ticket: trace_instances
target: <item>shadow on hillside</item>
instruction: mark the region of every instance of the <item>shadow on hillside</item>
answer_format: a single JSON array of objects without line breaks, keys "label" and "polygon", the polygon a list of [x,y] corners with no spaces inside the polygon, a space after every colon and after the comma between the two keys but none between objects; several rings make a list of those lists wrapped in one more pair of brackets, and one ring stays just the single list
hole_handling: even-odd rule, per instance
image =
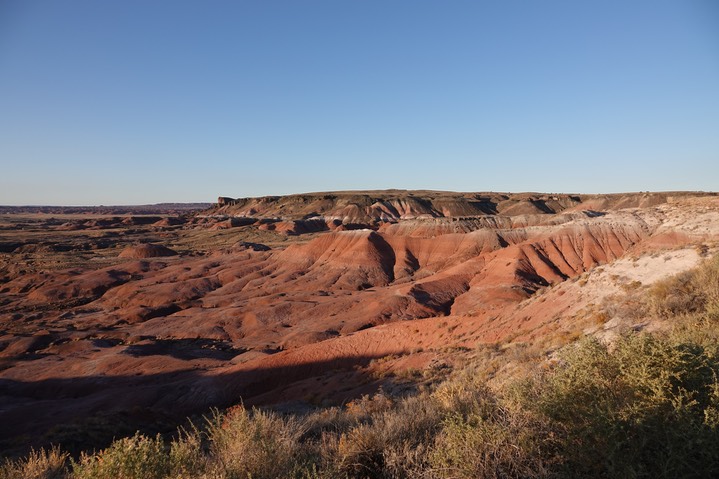
[{"label": "shadow on hillside", "polygon": [[125,349],[124,354],[128,354],[134,357],[138,357],[156,355],[164,355],[184,360],[203,359],[214,359],[227,361],[246,351],[245,349],[237,348],[233,348],[230,342],[202,338],[197,339],[155,339],[152,343],[146,344],[134,344],[129,346]]},{"label": "shadow on hillside", "polygon": [[584,210],[584,214],[589,217],[592,218],[605,216],[608,213],[604,212],[597,211],[591,210]]},{"label": "shadow on hillside", "polygon": [[[360,369],[381,356],[342,357],[327,361],[308,362],[301,364],[246,369],[210,374],[201,370],[186,370],[147,375],[96,376],[45,379],[36,381],[0,380],[0,456],[13,456],[26,454],[31,447],[44,447],[55,443],[75,455],[82,451],[106,447],[114,439],[132,434],[138,430],[147,434],[171,434],[190,417],[208,413],[211,407],[224,408],[243,402],[248,405],[272,404],[272,395],[299,381],[322,376],[326,378],[331,371],[345,376],[350,372],[354,377],[353,384],[368,384],[376,380]],[[302,401],[307,398],[282,396],[282,400]],[[262,394],[261,402],[252,400]]]}]

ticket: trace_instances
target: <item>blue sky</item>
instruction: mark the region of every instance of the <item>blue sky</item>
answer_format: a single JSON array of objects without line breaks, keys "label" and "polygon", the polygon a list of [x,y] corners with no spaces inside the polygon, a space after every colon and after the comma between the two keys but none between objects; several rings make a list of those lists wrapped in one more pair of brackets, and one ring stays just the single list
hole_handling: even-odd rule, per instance
[{"label": "blue sky", "polygon": [[117,204],[212,201],[219,195],[234,197],[350,189],[419,188],[462,191],[611,192],[649,190],[717,190],[719,182],[719,3],[714,0],[643,0],[351,1],[333,0],[191,1],[1,0],[0,5],[0,204]]}]

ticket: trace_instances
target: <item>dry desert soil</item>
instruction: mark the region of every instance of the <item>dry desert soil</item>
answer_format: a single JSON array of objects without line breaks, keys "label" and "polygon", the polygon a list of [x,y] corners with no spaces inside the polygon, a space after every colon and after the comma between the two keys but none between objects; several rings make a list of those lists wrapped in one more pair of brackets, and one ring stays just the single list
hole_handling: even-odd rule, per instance
[{"label": "dry desert soil", "polygon": [[719,234],[719,196],[712,193],[640,193],[605,195],[466,193],[390,190],[358,192],[336,192],[244,199],[220,198],[216,205],[202,210],[22,209],[0,209],[0,448],[10,450],[59,443],[70,449],[96,447],[137,429],[151,432],[172,430],[188,417],[241,403],[292,411],[344,403],[382,387],[386,391],[410,391],[433,370],[436,377],[471,356],[481,344],[504,347],[541,343],[546,354],[580,335],[612,336],[623,328],[652,327],[614,320],[607,323],[597,309],[607,298],[629,288],[644,286],[692,267],[717,249]]}]

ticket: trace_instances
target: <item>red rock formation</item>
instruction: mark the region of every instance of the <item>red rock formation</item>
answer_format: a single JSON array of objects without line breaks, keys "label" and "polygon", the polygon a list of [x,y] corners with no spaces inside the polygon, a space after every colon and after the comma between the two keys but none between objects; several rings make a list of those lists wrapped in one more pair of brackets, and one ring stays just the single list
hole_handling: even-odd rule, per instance
[{"label": "red rock formation", "polygon": [[174,256],[178,254],[176,251],[161,245],[153,244],[142,244],[134,246],[130,246],[124,249],[118,256],[122,258],[140,259],[160,257]]},{"label": "red rock formation", "polygon": [[[572,196],[531,195],[466,195],[461,199],[439,195],[425,199],[415,195],[393,193],[390,198],[332,194],[244,200],[222,206],[240,211],[270,212],[273,216],[221,232],[207,230],[218,218],[207,216],[188,222],[184,246],[208,235],[228,242],[219,249],[176,258],[141,261],[175,252],[159,245],[145,244],[125,249],[113,265],[75,267],[9,276],[0,287],[0,359],[3,367],[0,371],[0,423],[7,425],[5,435],[41,433],[54,424],[99,411],[131,411],[146,408],[166,408],[179,416],[241,401],[247,404],[299,399],[309,379],[322,376],[331,386],[369,364],[370,359],[426,348],[438,348],[499,340],[551,322],[572,299],[557,296],[551,305],[532,304],[528,320],[517,312],[539,288],[566,281],[627,254],[717,237],[708,227],[700,233],[697,225],[710,225],[719,205],[702,204],[707,217],[682,229],[680,221],[651,206],[646,209],[602,213],[569,208],[580,200]],[[593,198],[593,207],[614,204],[654,204],[662,198],[616,199]],[[297,218],[273,219],[276,206],[292,204]],[[356,229],[355,220],[384,217],[370,229]],[[698,206],[687,202],[676,214],[696,215]],[[275,227],[273,233],[259,229],[263,224]],[[159,238],[168,231],[153,229]],[[15,245],[4,254],[15,255]],[[18,421],[20,414],[33,420]]]}]

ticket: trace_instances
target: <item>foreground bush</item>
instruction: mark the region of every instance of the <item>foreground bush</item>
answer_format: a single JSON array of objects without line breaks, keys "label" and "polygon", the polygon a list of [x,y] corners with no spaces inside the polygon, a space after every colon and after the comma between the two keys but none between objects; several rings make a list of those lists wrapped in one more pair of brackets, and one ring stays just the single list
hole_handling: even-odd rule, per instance
[{"label": "foreground bush", "polygon": [[193,430],[169,442],[140,435],[116,441],[111,447],[73,462],[71,470],[63,469],[67,458],[56,449],[31,454],[25,461],[5,463],[1,477],[100,479],[105,478],[133,479],[196,478],[214,479],[285,478],[311,479],[328,478],[489,478],[608,477],[626,478],[719,477],[719,349],[716,343],[687,342],[682,335],[663,338],[634,333],[617,341],[612,347],[594,340],[586,340],[566,350],[558,366],[520,388],[497,395],[476,381],[471,373],[460,375],[439,386],[434,392],[394,401],[382,395],[357,401],[344,410],[335,408],[300,417],[237,408],[227,415],[214,414],[203,431]]},{"label": "foreground bush", "polygon": [[564,435],[561,445],[562,470],[567,477],[719,477],[719,361],[715,348],[708,349],[696,343],[683,343],[642,334],[627,336],[618,341],[613,350],[595,340],[586,340],[566,353],[562,367],[542,377],[533,394],[528,397],[527,406],[546,415]]},{"label": "foreground bush", "polygon": [[444,421],[441,435],[436,440],[431,456],[432,473],[436,477],[464,478],[469,479],[480,477],[489,479],[508,478],[536,478],[547,477],[551,469],[553,458],[553,435],[542,419],[523,410],[498,407],[488,416],[473,413],[466,417],[452,416]]},{"label": "foreground bush", "polygon": [[236,408],[227,416],[216,414],[207,433],[211,444],[209,452],[222,476],[231,479],[238,478],[271,479],[281,477],[292,477],[301,466],[303,449],[299,440],[303,433],[304,426],[301,420],[292,417],[283,418],[275,414],[257,411],[252,412],[242,408]]},{"label": "foreground bush", "polygon": [[358,422],[340,434],[334,461],[335,477],[362,478],[366,477],[389,478],[414,478],[427,467],[427,455],[434,438],[441,428],[441,421],[444,413],[438,404],[426,395],[405,399],[394,403],[388,400],[382,393],[371,399],[365,398],[363,406],[374,412],[365,417],[360,417]]},{"label": "foreground bush", "polygon": [[73,478],[80,479],[106,478],[127,479],[161,479],[167,477],[170,472],[170,462],[162,439],[158,436],[153,439],[137,434],[135,436],[116,441],[108,448],[96,455],[89,455],[83,454],[78,462],[73,462]]}]

